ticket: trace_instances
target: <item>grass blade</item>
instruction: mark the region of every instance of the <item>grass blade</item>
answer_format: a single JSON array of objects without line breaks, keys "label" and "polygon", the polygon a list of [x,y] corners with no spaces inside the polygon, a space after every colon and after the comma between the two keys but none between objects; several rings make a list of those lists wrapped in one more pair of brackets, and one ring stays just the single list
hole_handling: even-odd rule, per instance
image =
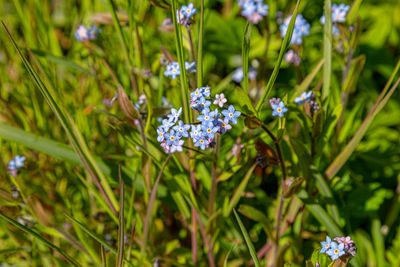
[{"label": "grass blade", "polygon": [[177,22],[177,15],[176,0],[171,0],[171,9],[173,21],[175,32],[175,36],[177,55],[180,68],[181,93],[182,103],[184,109],[184,113],[185,123],[188,123],[192,121],[191,115],[191,111],[189,108],[189,89],[188,82],[186,76],[184,56],[183,43],[182,37],[181,24]]},{"label": "grass blade", "polygon": [[270,78],[268,82],[265,90],[263,94],[256,107],[257,112],[260,112],[261,108],[268,97],[270,93],[278,75],[281,64],[284,54],[289,46],[293,31],[295,22],[297,16],[298,10],[299,5],[301,0],[298,0],[289,24],[285,37],[282,42],[282,44],[280,50],[279,55]]},{"label": "grass blade", "polygon": [[321,59],[318,63],[313,69],[306,77],[301,83],[301,84],[296,87],[296,90],[292,97],[290,102],[294,102],[292,101],[303,92],[307,90],[312,82],[315,78],[318,73],[322,67],[324,62],[324,59]]},{"label": "grass blade", "polygon": [[56,250],[69,262],[73,265],[76,266],[81,266],[81,265],[65,252],[62,249],[48,241],[48,240],[44,238],[38,233],[28,228],[14,220],[0,212],[0,218],[4,219],[6,221],[24,232],[33,236],[42,242],[48,247]]},{"label": "grass blade", "polygon": [[119,165],[119,177],[120,197],[120,204],[119,221],[119,225],[118,244],[117,265],[118,267],[122,267],[123,262],[124,248],[124,184],[121,177],[121,170]]},{"label": "grass blade", "polygon": [[249,58],[251,31],[251,25],[248,20],[246,24],[243,38],[242,47],[242,55],[243,81],[244,81],[243,86],[244,91],[248,94],[248,70]]},{"label": "grass blade", "polygon": [[77,154],[78,154],[83,164],[100,191],[101,191],[107,202],[111,211],[115,214],[117,214],[116,205],[117,202],[115,197],[108,182],[95,162],[83,137],[67,112],[61,105],[61,101],[57,99],[56,95],[54,91],[46,87],[32,67],[30,63],[26,59],[8,30],[4,22],[2,22],[3,26],[12,42],[28,72],[40,91],[55,114],[65,131],[69,140]]},{"label": "grass blade", "polygon": [[239,202],[240,198],[248,183],[250,179],[257,164],[256,162],[247,172],[244,178],[239,185],[231,199],[226,209],[223,210],[223,216],[225,217],[229,216],[232,210],[237,204]]},{"label": "grass blade", "polygon": [[252,258],[256,267],[260,267],[261,266],[258,259],[257,254],[246,229],[243,224],[239,216],[236,211],[237,210],[233,210],[235,216],[240,228],[242,234],[245,240],[247,247]]},{"label": "grass blade", "polygon": [[[323,80],[322,97],[322,101],[326,100],[328,96],[330,91],[331,74],[332,44],[332,19],[331,0],[325,0],[324,11],[325,18],[324,31],[324,35],[323,39],[324,47],[323,51],[324,57],[324,62],[325,62],[323,70]],[[327,105],[327,102],[324,104]]]},{"label": "grass blade", "polygon": [[325,172],[325,175],[329,178],[333,178],[349,158],[352,154],[358,145],[376,116],[380,111],[385,106],[389,99],[396,89],[400,82],[400,79],[398,79],[388,92],[389,87],[398,71],[400,67],[400,60],[399,60],[392,74],[384,88],[378,98],[375,104],[371,109],[369,113],[359,128],[356,133],[350,141],[335,159]]},{"label": "grass blade", "polygon": [[202,87],[203,79],[203,37],[204,17],[204,0],[201,0],[201,4],[199,20],[199,24],[198,41],[197,63],[197,88],[198,88]]},{"label": "grass blade", "polygon": [[298,196],[303,203],[304,203],[306,207],[315,218],[319,221],[321,225],[325,226],[329,234],[329,235],[336,236],[343,236],[343,233],[340,228],[332,218],[332,217],[328,215],[326,211],[323,209],[321,205],[314,203],[312,203],[308,202],[308,197],[307,192],[303,190],[298,193]]}]

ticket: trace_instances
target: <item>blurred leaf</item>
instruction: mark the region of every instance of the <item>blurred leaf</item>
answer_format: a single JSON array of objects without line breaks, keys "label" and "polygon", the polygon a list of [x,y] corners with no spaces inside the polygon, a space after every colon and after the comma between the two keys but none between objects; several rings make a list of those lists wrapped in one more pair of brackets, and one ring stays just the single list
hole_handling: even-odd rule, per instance
[{"label": "blurred leaf", "polygon": [[242,112],[249,114],[256,114],[256,111],[254,107],[250,98],[246,92],[241,89],[242,88],[237,87],[235,90],[235,92],[238,100],[239,98],[241,103]]},{"label": "blurred leaf", "polygon": [[360,55],[352,60],[350,69],[346,79],[344,82],[343,87],[343,91],[346,92],[350,93],[354,92],[359,77],[363,69],[365,62],[366,58],[365,55]]},{"label": "blurred leaf", "polygon": [[363,0],[355,0],[352,4],[350,9],[348,13],[346,18],[349,25],[351,25],[355,22],[356,16],[357,16],[359,12],[359,8]]},{"label": "blurred leaf", "polygon": [[291,98],[290,102],[293,102],[295,98],[295,97],[299,96],[302,92],[306,91],[310,86],[312,82],[321,69],[324,63],[324,59],[321,59],[309,74],[304,79],[301,83],[301,84],[296,87],[296,91],[295,92]]},{"label": "blurred leaf", "polygon": [[245,216],[257,222],[261,223],[267,235],[270,240],[274,240],[274,238],[272,234],[272,229],[273,229],[268,218],[260,211],[253,207],[248,205],[240,205],[239,208],[239,212],[243,214]]},{"label": "blurred leaf", "polygon": [[326,108],[328,103],[327,99],[330,94],[331,88],[332,63],[331,61],[332,59],[332,9],[331,0],[324,0],[324,14],[325,18],[323,38],[323,57],[324,61],[323,74],[323,84],[321,98],[324,103],[324,107]]}]

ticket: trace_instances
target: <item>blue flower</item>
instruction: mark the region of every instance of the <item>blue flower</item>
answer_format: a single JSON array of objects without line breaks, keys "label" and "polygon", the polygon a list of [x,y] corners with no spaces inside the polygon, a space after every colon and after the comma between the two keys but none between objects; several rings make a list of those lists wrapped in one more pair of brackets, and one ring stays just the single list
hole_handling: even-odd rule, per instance
[{"label": "blue flower", "polygon": [[193,3],[189,3],[188,6],[182,6],[180,10],[180,14],[188,19],[190,19],[195,13],[196,15],[197,10],[194,7]]},{"label": "blue flower", "polygon": [[185,68],[187,72],[196,72],[196,62],[188,63],[190,62],[185,62]]},{"label": "blue flower", "polygon": [[284,113],[287,112],[288,109],[284,106],[284,102],[282,101],[278,104],[273,104],[272,106],[273,110],[272,115],[275,116],[283,117]]},{"label": "blue flower", "polygon": [[201,136],[202,137],[199,137],[196,141],[194,145],[196,146],[194,147],[200,147],[203,151],[209,144],[209,143],[207,139],[205,137]]},{"label": "blue flower", "polygon": [[241,14],[245,17],[251,22],[255,24],[262,20],[263,16],[267,16],[268,14],[268,5],[265,5],[262,0],[247,0],[243,1],[239,1],[239,5],[242,9],[242,10]]},{"label": "blue flower", "polygon": [[204,125],[213,120],[213,114],[210,114],[209,111],[210,110],[204,109],[202,113],[202,115],[198,116],[197,119],[198,121],[202,122],[203,126]]},{"label": "blue flower", "polygon": [[346,18],[347,12],[349,11],[350,7],[349,5],[346,5],[342,3],[343,4],[338,5],[336,4],[332,4],[332,22],[344,22]]},{"label": "blue flower", "polygon": [[[310,24],[305,20],[301,14],[300,14],[296,16],[296,18],[295,23],[291,40],[291,44],[302,44],[302,36],[306,36],[309,35],[310,28]],[[290,21],[292,16],[290,15],[284,20],[283,24],[280,25],[280,29],[282,38],[284,38],[286,34]]]},{"label": "blue flower", "polygon": [[162,126],[160,126],[164,128],[164,132],[167,132],[170,128],[171,127],[174,125],[174,121],[173,123],[172,120],[168,119],[163,119],[162,122]]},{"label": "blue flower", "polygon": [[157,140],[159,142],[163,142],[165,139],[165,132],[163,128],[163,126],[159,126],[161,127],[158,127],[157,132],[158,135]]},{"label": "blue flower", "polygon": [[203,129],[204,136],[210,139],[214,139],[214,135],[219,129],[219,127],[214,125],[214,123],[212,122],[208,122],[207,124],[203,124],[202,131]]},{"label": "blue flower", "polygon": [[226,117],[224,120],[220,119],[217,121],[219,122],[218,125],[220,126],[219,129],[220,133],[224,133],[228,130],[232,129],[232,127],[229,123],[229,121]]},{"label": "blue flower", "polygon": [[[243,69],[242,67],[238,67],[234,72],[232,76],[232,80],[233,80],[238,83],[240,83],[243,79],[244,78]],[[251,67],[248,70],[248,76],[249,80],[254,80],[256,79],[257,73],[256,69],[255,69]]]},{"label": "blue flower", "polygon": [[192,125],[191,128],[192,128],[190,133],[190,137],[192,138],[195,143],[198,138],[203,136],[203,133],[201,129],[201,125]]},{"label": "blue flower", "polygon": [[335,242],[331,242],[330,248],[326,253],[327,255],[331,257],[332,260],[336,260],[337,259],[343,255],[345,254],[344,249],[344,243],[339,244],[339,245]]},{"label": "blue flower", "polygon": [[204,98],[206,97],[201,97],[199,101],[198,100],[198,105],[199,105],[201,110],[205,109],[209,109],[209,107],[211,104],[212,103]]},{"label": "blue flower", "polygon": [[74,34],[75,34],[75,37],[77,41],[82,42],[88,40],[88,32],[86,28],[82,25],[79,25],[77,29]]},{"label": "blue flower", "polygon": [[17,155],[18,156],[15,156],[14,160],[15,166],[16,168],[20,168],[24,166],[25,156],[21,156]]},{"label": "blue flower", "polygon": [[178,120],[182,112],[182,107],[178,110],[177,110],[173,108],[171,110],[171,114],[168,115],[169,120],[173,122],[174,123],[176,123]]},{"label": "blue flower", "polygon": [[10,171],[18,169],[17,168],[15,164],[15,161],[14,160],[10,160],[8,164],[8,168]]},{"label": "blue flower", "polygon": [[173,62],[169,64],[168,63],[166,71],[164,73],[165,76],[169,76],[173,78],[171,79],[175,79],[178,76],[180,75],[180,68],[178,63],[177,62]]},{"label": "blue flower", "polygon": [[222,113],[228,120],[234,124],[237,124],[237,116],[238,118],[241,114],[241,112],[235,110],[235,109],[231,104],[228,109],[222,111]]},{"label": "blue flower", "polygon": [[202,91],[202,89],[201,88],[197,88],[195,91],[191,92],[190,96],[192,101],[195,101],[203,96]]},{"label": "blue flower", "polygon": [[187,125],[185,124],[180,120],[177,125],[173,127],[173,130],[175,130],[177,134],[184,137],[188,137],[188,135],[187,131],[190,129],[190,125]]},{"label": "blue flower", "polygon": [[88,32],[88,38],[89,40],[93,40],[97,38],[98,35],[101,31],[102,30],[96,27],[97,26],[93,26],[89,28],[87,32]]},{"label": "blue flower", "polygon": [[171,146],[169,150],[169,153],[173,153],[177,151],[180,152],[184,151],[183,150],[182,145],[183,147],[184,141],[185,140],[179,140],[175,142],[171,145]]},{"label": "blue flower", "polygon": [[310,101],[312,93],[312,91],[308,91],[310,92],[303,92],[300,96],[295,98],[294,102],[299,105],[304,103]]},{"label": "blue flower", "polygon": [[202,87],[200,88],[202,91],[203,96],[206,97],[210,97],[211,92],[210,87],[206,86],[207,87]]},{"label": "blue flower", "polygon": [[332,241],[330,237],[328,235],[326,238],[326,241],[320,242],[320,243],[322,247],[322,250],[321,248],[320,253],[324,253],[330,249]]},{"label": "blue flower", "polygon": [[172,130],[170,132],[165,134],[166,143],[169,147],[170,146],[174,143],[180,140],[180,136],[176,133],[174,132],[176,131]]}]

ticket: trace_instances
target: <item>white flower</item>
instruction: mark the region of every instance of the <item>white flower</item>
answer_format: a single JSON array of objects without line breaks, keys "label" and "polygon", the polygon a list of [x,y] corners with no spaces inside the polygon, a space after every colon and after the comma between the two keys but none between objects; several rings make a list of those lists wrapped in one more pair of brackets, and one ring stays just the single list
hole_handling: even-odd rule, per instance
[{"label": "white flower", "polygon": [[224,96],[224,94],[216,94],[216,98],[213,103],[220,106],[221,107],[223,107],[224,103],[228,102],[227,101],[227,100]]}]

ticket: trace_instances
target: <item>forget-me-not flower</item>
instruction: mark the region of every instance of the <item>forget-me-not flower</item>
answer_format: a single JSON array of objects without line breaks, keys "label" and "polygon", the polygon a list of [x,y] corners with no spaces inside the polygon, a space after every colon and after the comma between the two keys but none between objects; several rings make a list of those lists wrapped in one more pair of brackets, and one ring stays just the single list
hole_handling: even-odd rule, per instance
[{"label": "forget-me-not flower", "polygon": [[242,9],[242,10],[241,14],[245,17],[251,22],[255,24],[262,20],[263,17],[268,15],[268,5],[264,4],[262,0],[246,0],[244,1],[239,1],[239,5]]},{"label": "forget-me-not flower", "polygon": [[222,111],[222,113],[228,120],[234,124],[237,124],[237,116],[238,118],[241,114],[241,112],[240,111],[236,111],[232,104],[228,108],[228,109]]},{"label": "forget-me-not flower", "polygon": [[303,92],[300,96],[295,98],[294,102],[298,105],[302,104],[306,102],[310,101],[312,95],[312,91],[307,91],[309,92]]},{"label": "forget-me-not flower", "polygon": [[188,19],[190,19],[193,15],[197,13],[196,7],[195,9],[193,3],[190,3],[186,6],[182,6],[180,10],[180,14]]},{"label": "forget-me-not flower", "polygon": [[185,66],[186,72],[196,72],[196,62],[185,62]]},{"label": "forget-me-not flower", "polygon": [[273,110],[272,115],[275,116],[283,117],[284,113],[287,112],[288,109],[284,106],[284,102],[282,101],[280,102],[278,103],[280,104],[273,104],[272,106]]},{"label": "forget-me-not flower", "polygon": [[209,143],[207,139],[204,137],[202,136],[198,138],[194,145],[196,146],[194,147],[200,147],[203,151],[209,144]]},{"label": "forget-me-not flower", "polygon": [[182,112],[182,108],[182,107],[178,109],[180,110],[177,110],[173,108],[172,107],[171,112],[168,116],[169,119],[174,123],[176,123]]},{"label": "forget-me-not flower", "polygon": [[330,237],[328,235],[326,238],[326,241],[324,241],[320,242],[320,243],[322,247],[322,250],[321,248],[320,253],[324,253],[330,249],[332,241]]},{"label": "forget-me-not flower", "polygon": [[170,148],[169,153],[180,152],[184,151],[183,150],[182,145],[183,147],[184,141],[185,140],[179,140],[175,142],[170,146]]},{"label": "forget-me-not flower", "polygon": [[207,124],[203,124],[203,126],[202,128],[204,136],[210,139],[212,139],[214,138],[214,134],[219,130],[219,127],[214,125],[214,123],[212,122],[208,122]]},{"label": "forget-me-not flower", "polygon": [[344,248],[344,244],[342,243],[339,244],[339,245],[335,242],[331,242],[331,244],[330,249],[325,253],[330,256],[332,260],[336,260],[337,259],[343,255],[345,254]]},{"label": "forget-me-not flower", "polygon": [[[306,36],[309,35],[310,25],[303,17],[300,13],[296,17],[295,23],[291,40],[290,44],[302,44],[302,36]],[[283,24],[280,25],[280,29],[282,38],[284,38],[288,29],[289,25],[292,15],[290,15],[284,20]]]},{"label": "forget-me-not flower", "polygon": [[173,130],[175,130],[177,134],[184,137],[188,137],[188,135],[187,131],[190,129],[190,125],[187,125],[185,124],[180,120],[177,125],[173,127]]}]

